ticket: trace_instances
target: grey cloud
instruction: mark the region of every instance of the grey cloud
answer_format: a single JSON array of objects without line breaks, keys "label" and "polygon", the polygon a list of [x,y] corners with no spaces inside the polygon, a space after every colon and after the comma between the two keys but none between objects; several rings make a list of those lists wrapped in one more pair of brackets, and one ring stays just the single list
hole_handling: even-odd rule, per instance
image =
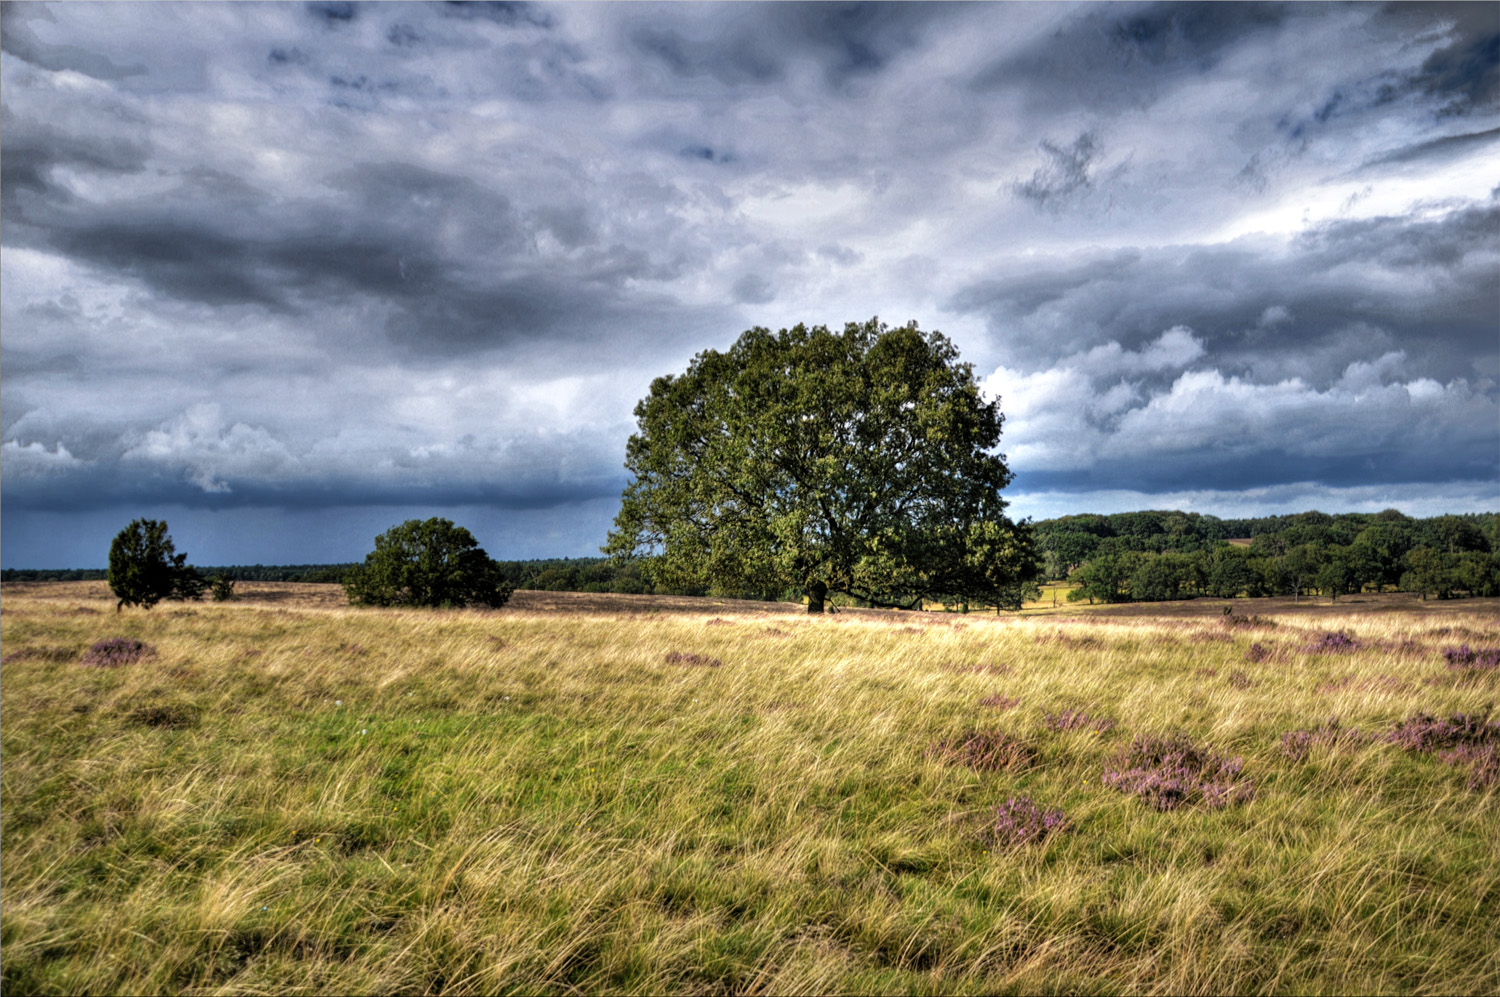
[{"label": "grey cloud", "polygon": [[1431,18],[1438,16],[1450,19],[1454,26],[1454,38],[1451,44],[1430,54],[1413,80],[1414,84],[1442,99],[1439,114],[1466,114],[1479,110],[1494,110],[1500,102],[1500,10],[1492,3],[1446,3],[1432,5],[1398,5],[1386,15],[1397,22],[1407,17]]},{"label": "grey cloud", "polygon": [[118,80],[147,73],[147,67],[139,63],[121,66],[101,54],[70,44],[48,44],[38,38],[33,26],[38,21],[55,23],[55,18],[42,3],[10,2],[0,6],[0,50],[46,70],[71,70],[101,80]]},{"label": "grey cloud", "polygon": [[312,17],[331,24],[341,24],[353,21],[357,15],[358,9],[357,5],[349,0],[311,0],[305,4],[305,8]]},{"label": "grey cloud", "polygon": [[769,283],[762,277],[756,274],[747,274],[736,280],[732,287],[732,292],[736,301],[748,304],[763,304],[775,299],[775,294]]},{"label": "grey cloud", "polygon": [[1012,183],[1011,189],[1017,196],[1034,202],[1041,208],[1057,208],[1093,186],[1093,179],[1089,172],[1098,157],[1098,141],[1094,132],[1086,132],[1079,135],[1072,145],[1065,147],[1044,139],[1039,145],[1050,161],[1035,171],[1029,181]]},{"label": "grey cloud", "polygon": [[[686,79],[709,77],[726,86],[766,86],[786,79],[790,63],[808,60],[819,67],[824,83],[835,92],[844,91],[861,79],[880,72],[905,53],[919,47],[928,28],[963,13],[966,5],[942,3],[752,3],[702,7],[693,14],[705,16],[693,29],[660,27],[660,18],[631,10],[638,22],[627,27],[627,39],[635,51],[667,69],[674,76]],[[668,8],[650,8],[654,15],[672,10]]]},{"label": "grey cloud", "polygon": [[556,22],[546,8],[539,4],[523,2],[507,2],[503,0],[446,0],[441,9],[445,16],[469,20],[479,19],[507,26],[525,25],[546,28],[552,28]]},{"label": "grey cloud", "polygon": [[[1500,206],[1473,206],[1433,220],[1386,218],[1328,223],[1296,238],[1283,254],[1252,238],[1218,247],[1172,247],[1116,253],[1071,266],[976,282],[956,294],[947,305],[956,312],[985,314],[1015,361],[1043,367],[1067,353],[1112,340],[1131,348],[1173,325],[1188,325],[1204,338],[1211,352],[1244,373],[1263,358],[1310,359],[1320,346],[1339,341],[1345,330],[1362,325],[1387,331],[1431,377],[1472,376],[1472,359],[1493,353],[1497,330],[1495,290],[1500,274],[1495,262],[1500,245]],[[1335,376],[1353,356],[1341,352],[1323,358],[1328,365],[1307,373],[1325,379]],[[1287,310],[1289,320],[1267,327],[1259,319],[1273,306]]]},{"label": "grey cloud", "polygon": [[816,251],[817,256],[844,266],[849,266],[861,262],[864,258],[863,254],[848,247],[837,244],[827,244],[819,247]]},{"label": "grey cloud", "polygon": [[[877,311],[945,327],[972,361],[1008,366],[1020,387],[1001,390],[1017,469],[1060,488],[1262,486],[1266,480],[1494,479],[1500,207],[1466,179],[1500,135],[1492,108],[1493,7],[812,4],[4,6],[3,342],[0,451],[7,511],[184,503],[196,510],[376,508],[492,502],[507,509],[605,503],[618,492],[630,407],[659,376],[754,324],[837,321]],[[1068,388],[1047,406],[1024,408],[1051,379]],[[188,418],[204,402],[222,403],[222,421]],[[1337,222],[1287,217],[1310,202]]]},{"label": "grey cloud", "polygon": [[1486,130],[1452,135],[1416,143],[1370,159],[1350,175],[1358,175],[1378,167],[1395,164],[1408,164],[1432,161],[1443,162],[1461,158],[1500,141],[1500,127]]},{"label": "grey cloud", "polygon": [[948,308],[958,312],[990,311],[999,322],[1010,316],[1025,317],[1079,289],[1103,282],[1120,281],[1142,259],[1140,250],[1123,250],[1080,265],[1039,269],[1001,278],[986,279],[975,283],[962,290],[949,301]]},{"label": "grey cloud", "polygon": [[[1019,52],[1005,56],[976,74],[970,85],[980,92],[1007,90],[1018,92],[1036,109],[1086,107],[1095,113],[1149,105],[1181,73],[1204,74],[1213,68],[1230,48],[1248,43],[1300,13],[1298,7],[1267,3],[1163,3],[1144,5],[1093,5],[1077,8],[1081,13],[1052,34]],[[1046,86],[1029,85],[1044,78]]]}]

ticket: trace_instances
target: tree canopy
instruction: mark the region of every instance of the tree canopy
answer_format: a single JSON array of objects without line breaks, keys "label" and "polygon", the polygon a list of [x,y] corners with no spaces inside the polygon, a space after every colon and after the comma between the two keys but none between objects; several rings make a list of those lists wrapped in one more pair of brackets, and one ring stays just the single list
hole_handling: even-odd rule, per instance
[{"label": "tree canopy", "polygon": [[375,548],[362,563],[346,572],[343,583],[351,603],[363,605],[454,607],[476,604],[497,608],[504,605],[513,591],[501,573],[500,566],[487,555],[468,530],[443,517],[424,520],[411,519],[375,537]]},{"label": "tree canopy", "polygon": [[126,605],[140,605],[148,609],[164,599],[179,600],[200,598],[206,584],[193,567],[186,564],[186,554],[177,554],[165,520],[135,519],[113,539],[109,553],[108,582],[117,600],[117,612]]},{"label": "tree canopy", "polygon": [[1003,420],[997,402],[984,401],[969,364],[961,363],[949,339],[911,324],[893,329],[874,319],[833,332],[826,327],[752,328],[727,351],[697,354],[684,374],[657,378],[635,410],[639,431],[628,442],[626,467],[633,475],[605,551],[616,556],[657,555],[656,575],[682,587],[706,586],[725,594],[770,597],[796,587],[807,592],[809,612],[822,612],[829,593],[841,593],[874,606],[916,607],[925,598],[957,597],[1014,608],[1037,570],[1029,528],[1008,519],[1000,492],[1012,478],[1002,455],[995,453]]}]

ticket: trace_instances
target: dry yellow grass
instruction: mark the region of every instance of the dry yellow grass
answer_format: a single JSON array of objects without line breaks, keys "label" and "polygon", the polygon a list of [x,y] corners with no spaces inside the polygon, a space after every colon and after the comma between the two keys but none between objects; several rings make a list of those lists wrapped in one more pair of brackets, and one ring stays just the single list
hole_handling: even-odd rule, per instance
[{"label": "dry yellow grass", "polygon": [[[243,601],[115,613],[101,582],[4,587],[0,627],[4,727],[0,798],[5,993],[165,992],[582,993],[1068,992],[1079,993],[1490,993],[1500,990],[1500,814],[1494,786],[1470,787],[1470,770],[1379,738],[1409,715],[1483,711],[1496,696],[1497,671],[1448,669],[1443,647],[1500,645],[1494,600],[1414,614],[1281,615],[1263,628],[1229,628],[1213,616],[1053,619],[860,612],[811,619],[788,607],[708,601],[520,595],[501,612],[353,610],[339,606],[336,587],[242,585]],[[1242,758],[1256,798],[1239,806],[1158,811],[1103,784],[1108,760],[1137,736],[1174,732]],[[993,837],[994,808],[1017,795],[1066,811],[1071,830],[1019,848]],[[976,731],[1000,730],[1035,751],[1031,767],[977,771],[929,749]],[[1281,754],[1280,736],[1333,716],[1373,738],[1317,746],[1300,762]],[[155,655],[114,669],[79,663],[93,642],[117,636],[143,640]],[[1113,729],[1052,730],[1046,719],[1071,706],[1118,721]],[[1351,632],[1360,649],[1326,655],[1302,650],[1329,629]]]}]

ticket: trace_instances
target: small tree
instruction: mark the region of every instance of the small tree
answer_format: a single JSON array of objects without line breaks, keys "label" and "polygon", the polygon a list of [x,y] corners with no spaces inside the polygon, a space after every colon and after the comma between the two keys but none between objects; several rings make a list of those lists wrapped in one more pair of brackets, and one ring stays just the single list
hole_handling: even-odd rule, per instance
[{"label": "small tree", "polygon": [[234,599],[234,589],[235,581],[227,575],[220,573],[211,577],[209,581],[210,589],[213,600],[217,602],[228,601]]},{"label": "small tree", "polygon": [[375,550],[366,557],[364,564],[348,571],[343,583],[352,605],[449,607],[479,604],[497,608],[504,605],[513,591],[505,580],[500,565],[489,557],[465,528],[455,526],[451,519],[433,518],[424,521],[412,519],[375,537]]},{"label": "small tree", "polygon": [[177,554],[165,521],[135,519],[113,539],[109,554],[108,582],[117,599],[117,613],[126,605],[142,605],[148,610],[161,600],[200,599],[206,584],[194,568],[186,563],[186,554]]}]

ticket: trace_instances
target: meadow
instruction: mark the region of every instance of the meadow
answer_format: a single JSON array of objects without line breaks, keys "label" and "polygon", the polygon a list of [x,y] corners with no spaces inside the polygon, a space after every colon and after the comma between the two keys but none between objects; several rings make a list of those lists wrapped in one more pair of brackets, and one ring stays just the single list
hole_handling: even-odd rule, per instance
[{"label": "meadow", "polygon": [[242,600],[116,612],[102,583],[5,585],[0,620],[0,981],[5,993],[741,994],[857,993],[1322,993],[1489,994],[1500,992],[1500,719],[1500,600],[1294,607],[1208,604],[1120,615],[1084,610],[1015,616],[853,611],[812,619],[794,607],[720,600],[521,593],[502,611],[395,611],[347,609],[336,586],[242,585]]}]

